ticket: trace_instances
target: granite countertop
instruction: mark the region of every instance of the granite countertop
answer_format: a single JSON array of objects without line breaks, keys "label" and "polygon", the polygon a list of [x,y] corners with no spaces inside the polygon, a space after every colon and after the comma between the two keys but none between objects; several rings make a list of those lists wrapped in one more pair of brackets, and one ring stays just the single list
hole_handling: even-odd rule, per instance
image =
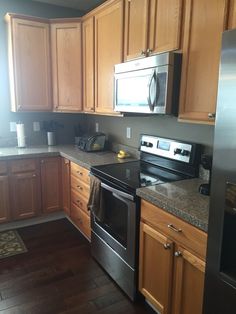
[{"label": "granite countertop", "polygon": [[34,146],[23,148],[12,147],[0,148],[0,160],[5,160],[25,158],[47,157],[54,156],[61,156],[66,158],[78,164],[87,169],[90,169],[91,166],[125,162],[135,160],[137,160],[133,158],[119,159],[115,153],[110,151],[94,152],[84,152],[80,150],[73,145],[65,145],[51,146],[44,145],[40,146]]},{"label": "granite countertop", "polygon": [[138,189],[137,191],[137,195],[155,205],[180,218],[185,221],[202,230],[206,232],[208,231],[209,200],[208,196],[201,195],[198,190],[200,184],[204,183],[204,181],[198,178],[190,179],[169,183],[162,184]]}]

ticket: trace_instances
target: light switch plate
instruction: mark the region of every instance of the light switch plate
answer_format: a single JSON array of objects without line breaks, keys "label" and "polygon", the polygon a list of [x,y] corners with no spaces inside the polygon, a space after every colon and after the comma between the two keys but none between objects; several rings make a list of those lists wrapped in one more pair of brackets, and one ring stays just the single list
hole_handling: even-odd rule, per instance
[{"label": "light switch plate", "polygon": [[99,123],[97,121],[95,124],[95,131],[98,132],[99,132]]},{"label": "light switch plate", "polygon": [[131,137],[131,129],[132,128],[128,127],[126,129],[126,136],[129,140]]},{"label": "light switch plate", "polygon": [[33,122],[33,129],[35,132],[39,132],[40,130],[40,123],[38,122]]}]

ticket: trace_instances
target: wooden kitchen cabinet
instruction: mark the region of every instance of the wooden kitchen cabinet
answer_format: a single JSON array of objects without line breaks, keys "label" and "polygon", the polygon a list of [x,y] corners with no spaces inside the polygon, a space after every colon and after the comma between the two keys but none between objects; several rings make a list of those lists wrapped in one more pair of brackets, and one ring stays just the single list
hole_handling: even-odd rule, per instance
[{"label": "wooden kitchen cabinet", "polygon": [[0,173],[0,223],[6,222],[9,221],[10,217],[10,207],[9,190],[9,180],[7,175],[1,175]]},{"label": "wooden kitchen cabinet", "polygon": [[116,0],[101,8],[101,9],[95,12],[95,84],[95,111],[99,113],[110,114],[115,114],[113,109],[114,101],[114,65],[123,61],[123,17],[124,5],[123,0]]},{"label": "wooden kitchen cabinet", "polygon": [[61,181],[62,183],[61,170],[61,157],[47,157],[49,158],[44,158],[40,160],[41,172],[42,195],[42,209],[44,213],[48,213],[60,210],[62,209],[62,186]]},{"label": "wooden kitchen cabinet", "polygon": [[141,202],[140,246],[139,261],[140,261],[139,276],[139,290],[154,307],[162,314],[190,314],[188,313],[198,314],[202,312],[203,292],[207,235],[202,231],[157,207],[143,200]]},{"label": "wooden kitchen cabinet", "polygon": [[125,0],[125,28],[124,51],[124,58],[126,61],[159,53],[179,49],[180,45],[181,22],[182,10],[182,0]]},{"label": "wooden kitchen cabinet", "polygon": [[182,56],[182,63],[181,86],[180,97],[179,120],[187,120],[195,122],[208,123],[214,123],[214,119],[216,110],[217,90],[218,84],[218,76],[220,57],[222,32],[226,29],[227,25],[228,1],[224,0],[209,1],[201,0],[196,1],[190,0],[186,0],[185,3],[183,20],[184,20]]},{"label": "wooden kitchen cabinet", "polygon": [[65,112],[70,111],[82,111],[82,34],[81,19],[71,18],[69,19],[51,20],[51,39],[53,86],[53,103],[55,111],[61,111]]},{"label": "wooden kitchen cabinet", "polygon": [[65,213],[69,216],[70,216],[70,162],[68,159],[64,158],[63,157],[61,161],[62,167],[62,206]]},{"label": "wooden kitchen cabinet", "polygon": [[9,64],[9,70],[11,97],[11,111],[50,111],[52,108],[51,66],[50,57],[49,26],[48,21],[44,19],[22,16],[14,14],[9,14],[5,17],[8,23],[8,42]]},{"label": "wooden kitchen cabinet", "polygon": [[11,206],[11,213],[14,220],[30,218],[36,216],[40,213],[41,209],[41,192],[39,164],[37,159],[24,159],[10,162],[10,192],[11,200],[10,198]]},{"label": "wooden kitchen cabinet", "polygon": [[236,28],[236,0],[229,0],[229,9],[228,24],[227,29],[232,29]]},{"label": "wooden kitchen cabinet", "polygon": [[95,85],[94,87],[95,80],[94,82],[95,77],[94,76],[95,72],[94,61],[94,16],[90,16],[90,17],[83,19],[82,25],[83,49],[83,112],[93,112],[95,106],[94,104],[95,100],[94,95],[94,91]]}]

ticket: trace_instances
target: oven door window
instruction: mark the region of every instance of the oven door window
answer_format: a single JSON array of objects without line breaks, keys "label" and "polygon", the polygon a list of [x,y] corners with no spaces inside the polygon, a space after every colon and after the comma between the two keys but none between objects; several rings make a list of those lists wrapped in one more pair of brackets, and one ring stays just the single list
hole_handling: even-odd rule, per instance
[{"label": "oven door window", "polygon": [[127,248],[128,234],[128,229],[129,201],[127,202],[122,198],[120,198],[118,194],[112,192],[102,188],[103,208],[103,215],[104,217],[102,221],[100,221],[95,218],[95,222],[111,236],[117,241],[124,247]]}]

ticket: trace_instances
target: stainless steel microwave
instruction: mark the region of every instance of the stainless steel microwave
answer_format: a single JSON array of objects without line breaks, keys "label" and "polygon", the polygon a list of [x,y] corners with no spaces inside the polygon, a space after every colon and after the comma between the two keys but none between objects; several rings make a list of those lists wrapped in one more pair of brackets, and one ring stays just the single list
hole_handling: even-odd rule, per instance
[{"label": "stainless steel microwave", "polygon": [[164,53],[149,57],[123,63],[115,65],[114,88],[115,92],[114,95],[115,111],[121,112],[134,113],[157,114],[177,114],[179,97],[180,78],[181,66],[181,54],[172,52]]}]

